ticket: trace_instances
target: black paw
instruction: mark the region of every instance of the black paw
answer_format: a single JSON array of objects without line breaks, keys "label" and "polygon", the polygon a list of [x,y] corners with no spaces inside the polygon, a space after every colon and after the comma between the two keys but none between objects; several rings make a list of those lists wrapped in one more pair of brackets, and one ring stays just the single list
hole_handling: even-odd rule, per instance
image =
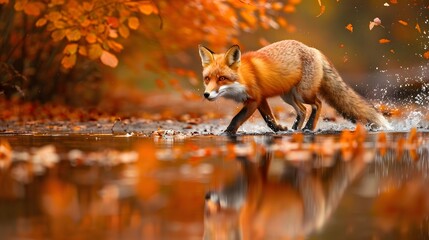
[{"label": "black paw", "polygon": [[308,128],[304,128],[303,130],[302,128],[302,132],[305,134],[314,134],[314,131]]}]

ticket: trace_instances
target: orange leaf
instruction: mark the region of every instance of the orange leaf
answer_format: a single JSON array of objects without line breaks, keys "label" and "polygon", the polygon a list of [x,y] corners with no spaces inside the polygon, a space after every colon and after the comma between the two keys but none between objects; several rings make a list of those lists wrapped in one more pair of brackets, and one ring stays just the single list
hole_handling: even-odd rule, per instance
[{"label": "orange leaf", "polygon": [[100,45],[101,44],[93,44],[89,46],[88,55],[89,58],[93,60],[99,58],[101,55],[103,51],[103,50]]},{"label": "orange leaf", "polygon": [[119,30],[119,34],[124,38],[128,38],[130,34],[128,27],[124,26],[126,25],[121,25],[118,30]]},{"label": "orange leaf", "polygon": [[73,67],[76,63],[77,56],[75,55],[77,54],[73,54],[69,56],[64,56],[61,62],[62,66],[67,69],[69,69]]},{"label": "orange leaf", "polygon": [[44,26],[47,22],[47,19],[45,18],[41,18],[37,20],[35,24],[36,27],[40,27]]},{"label": "orange leaf", "polygon": [[119,22],[118,18],[114,17],[107,17],[107,23],[111,26],[109,27],[115,28],[119,27]]},{"label": "orange leaf", "polygon": [[382,44],[390,43],[391,41],[388,39],[383,38],[379,40],[379,43]]},{"label": "orange leaf", "polygon": [[62,18],[62,14],[57,11],[51,11],[53,12],[48,12],[50,13],[46,15],[46,17],[49,21],[53,22],[61,19]]},{"label": "orange leaf", "polygon": [[25,4],[23,9],[26,14],[28,15],[35,16],[39,16],[44,7],[45,7],[43,3],[37,2],[30,2],[26,4]]},{"label": "orange leaf", "polygon": [[319,17],[323,14],[324,14],[326,8],[323,4],[320,9],[320,13],[315,17]]},{"label": "orange leaf", "polygon": [[87,50],[88,49],[84,46],[79,46],[79,51],[78,49],[79,54],[83,56],[87,56],[88,55]]},{"label": "orange leaf", "polygon": [[53,40],[54,41],[58,41],[62,40],[65,36],[66,35],[64,30],[57,30],[53,32],[52,32],[51,36]]},{"label": "orange leaf", "polygon": [[429,51],[426,51],[423,55],[423,56],[425,59],[429,59]]},{"label": "orange leaf", "polygon": [[94,4],[95,3],[88,2],[84,2],[83,5],[84,10],[90,12],[88,11],[92,11]]},{"label": "orange leaf", "polygon": [[74,43],[70,44],[66,45],[66,46],[63,51],[64,55],[65,54],[71,55],[76,53],[78,48],[78,44]]},{"label": "orange leaf", "polygon": [[106,65],[111,67],[114,68],[118,65],[118,60],[116,56],[109,52],[103,50],[101,55],[100,58],[101,62]]},{"label": "orange leaf", "polygon": [[345,28],[351,32],[353,32],[353,25],[352,24],[348,24]]},{"label": "orange leaf", "polygon": [[290,4],[286,5],[283,9],[283,11],[286,13],[294,13],[296,11],[296,7],[294,5]]},{"label": "orange leaf", "polygon": [[160,79],[156,79],[155,82],[155,83],[157,87],[157,88],[161,89],[165,89],[165,85],[164,81]]},{"label": "orange leaf", "polygon": [[97,37],[96,34],[92,33],[88,33],[85,38],[88,43],[92,43],[91,44],[96,42],[97,41]]},{"label": "orange leaf", "polygon": [[390,3],[395,4],[399,3],[398,2],[397,0],[390,0]]},{"label": "orange leaf", "polygon": [[128,26],[129,28],[134,30],[138,29],[139,25],[139,19],[136,17],[130,17],[128,20]]},{"label": "orange leaf", "polygon": [[420,33],[421,33],[421,29],[418,23],[417,23],[415,27],[416,30]]},{"label": "orange leaf", "polygon": [[69,41],[76,41],[80,40],[81,36],[81,32],[77,29],[73,29],[75,30],[67,30],[66,32],[66,36]]},{"label": "orange leaf", "polygon": [[256,24],[257,20],[255,16],[253,11],[245,10],[246,11],[241,11],[240,14],[246,21],[248,23],[252,26],[254,26]]},{"label": "orange leaf", "polygon": [[119,43],[116,42],[112,40],[108,40],[107,43],[108,46],[112,49],[117,52],[121,52],[119,51],[123,50],[123,46]]},{"label": "orange leaf", "polygon": [[398,21],[401,25],[406,26],[409,24],[405,21],[401,20]]},{"label": "orange leaf", "polygon": [[150,15],[151,14],[155,11],[154,7],[151,3],[147,3],[147,2],[145,3],[141,3],[138,8],[140,12],[146,15]]},{"label": "orange leaf", "polygon": [[24,9],[24,5],[23,1],[17,1],[14,6],[14,9],[17,11],[22,11]]}]

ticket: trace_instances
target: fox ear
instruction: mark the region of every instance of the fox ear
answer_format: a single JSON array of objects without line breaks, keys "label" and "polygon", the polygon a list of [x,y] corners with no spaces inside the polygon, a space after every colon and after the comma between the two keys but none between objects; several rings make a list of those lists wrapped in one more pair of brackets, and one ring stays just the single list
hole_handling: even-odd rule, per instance
[{"label": "fox ear", "polygon": [[207,48],[201,45],[198,46],[199,50],[199,54],[201,58],[203,68],[211,64],[214,60],[214,55],[213,57],[214,52]]},{"label": "fox ear", "polygon": [[234,67],[238,67],[241,61],[241,54],[240,47],[237,45],[233,45],[232,47],[228,49],[228,50],[225,54],[225,60],[227,65],[232,68]]}]

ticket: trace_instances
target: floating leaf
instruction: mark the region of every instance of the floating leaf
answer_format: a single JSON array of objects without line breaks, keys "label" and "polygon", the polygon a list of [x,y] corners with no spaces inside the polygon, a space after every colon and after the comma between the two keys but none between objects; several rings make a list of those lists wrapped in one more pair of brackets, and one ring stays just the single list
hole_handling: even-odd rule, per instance
[{"label": "floating leaf", "polygon": [[326,8],[323,4],[320,9],[320,13],[315,17],[320,17],[323,13],[324,15],[324,13],[326,9]]},{"label": "floating leaf", "polygon": [[101,55],[100,58],[101,62],[106,65],[111,67],[114,68],[118,65],[118,60],[116,56],[109,52],[103,50]]},{"label": "floating leaf", "polygon": [[129,28],[134,30],[138,29],[140,22],[139,24],[139,19],[136,17],[130,17],[128,20],[128,26]]},{"label": "floating leaf", "polygon": [[369,26],[369,30],[372,30],[375,25],[375,22],[371,21],[370,20]]},{"label": "floating leaf", "polygon": [[401,20],[398,21],[401,25],[406,26],[409,24],[405,21]]},{"label": "floating leaf", "polygon": [[391,41],[388,39],[383,38],[379,40],[379,43],[382,44],[390,43]]},{"label": "floating leaf", "polygon": [[421,29],[418,23],[416,23],[415,29],[420,33],[421,33]]},{"label": "floating leaf", "polygon": [[345,28],[351,32],[353,32],[353,25],[352,24],[348,24]]}]

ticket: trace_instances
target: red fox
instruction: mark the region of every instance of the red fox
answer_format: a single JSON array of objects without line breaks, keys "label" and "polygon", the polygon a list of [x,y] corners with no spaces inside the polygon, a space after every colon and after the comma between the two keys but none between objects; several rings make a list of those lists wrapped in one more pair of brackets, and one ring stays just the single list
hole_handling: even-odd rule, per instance
[{"label": "red fox", "polygon": [[249,52],[242,55],[238,45],[233,45],[225,54],[218,54],[199,44],[199,53],[202,62],[204,83],[205,87],[204,96],[208,100],[212,101],[221,96],[245,104],[240,112],[234,117],[224,133],[229,134],[235,134],[240,126],[258,109],[268,126],[275,132],[287,130],[287,127],[278,124],[267,102],[268,97],[279,96],[296,110],[297,116],[291,129],[300,130],[306,118],[306,109],[304,104],[310,104],[312,109],[308,120],[303,130],[313,131],[319,118],[322,104],[319,98],[321,96],[342,115],[353,122],[359,121],[365,123],[369,123],[371,127],[387,129],[391,129],[387,120],[372,106],[348,86],[344,82],[334,67],[320,51],[295,40],[284,40],[269,45],[253,52]]}]

